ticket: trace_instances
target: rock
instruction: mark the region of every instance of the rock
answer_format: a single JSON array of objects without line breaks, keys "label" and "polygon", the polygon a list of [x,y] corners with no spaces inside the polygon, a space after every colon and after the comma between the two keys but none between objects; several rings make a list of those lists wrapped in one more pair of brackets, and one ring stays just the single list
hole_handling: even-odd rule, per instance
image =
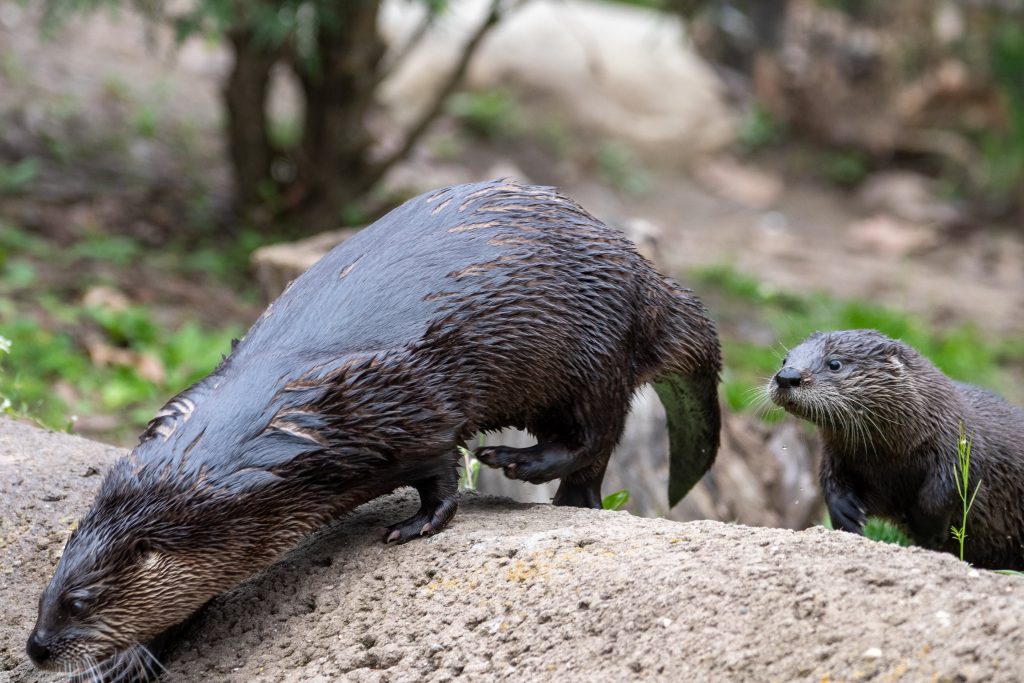
[{"label": "rock", "polygon": [[861,251],[869,252],[888,259],[900,259],[936,246],[939,242],[938,236],[933,229],[910,223],[887,214],[879,214],[853,223],[849,226],[847,240],[850,246]]},{"label": "rock", "polygon": [[254,251],[250,260],[256,278],[267,302],[277,297],[292,280],[307,269],[328,251],[356,233],[358,229],[353,228],[327,232],[296,242],[272,245],[260,248]]},{"label": "rock", "polygon": [[733,159],[722,157],[705,160],[695,166],[694,174],[699,183],[709,190],[724,198],[750,208],[765,209],[775,204],[781,195],[784,188],[783,182],[779,176],[740,163]]},{"label": "rock", "polygon": [[[820,528],[799,532],[708,522],[682,523],[609,512],[518,504],[487,496],[467,495],[450,528],[439,535],[391,548],[380,544],[381,526],[416,509],[412,495],[403,492],[371,503],[315,535],[263,573],[212,602],[167,654],[168,681],[218,680],[227,683],[283,681],[445,681],[461,675],[476,681],[521,680],[665,680],[856,680],[868,660],[878,680],[985,680],[1000,683],[1019,680],[1017,654],[1024,649],[1024,584],[1020,578],[973,570],[952,556],[882,544]],[[0,678],[11,683],[43,683],[53,676],[34,670],[23,655],[24,641],[34,622],[37,596],[47,582],[72,524],[85,511],[100,481],[79,476],[85,467],[107,468],[118,454],[116,449],[2,419],[0,423],[0,598],[6,617],[0,624]],[[40,496],[55,489],[67,497],[40,506]],[[884,643],[884,657],[871,658],[879,644]]]},{"label": "rock", "polygon": [[955,207],[938,197],[934,180],[920,174],[908,171],[890,170],[874,173],[864,181],[857,195],[859,203],[864,211],[873,214],[888,214],[906,223],[923,226],[946,227],[962,222],[965,216]]},{"label": "rock", "polygon": [[[467,89],[514,88],[576,127],[625,142],[643,152],[647,158],[673,163],[686,155],[720,149],[733,141],[734,117],[722,101],[719,84],[709,67],[693,53],[680,22],[652,9],[576,0],[533,0],[508,13],[486,38],[468,69],[465,82]],[[384,85],[383,99],[394,116],[408,123],[421,111],[446,75],[466,40],[492,2],[488,0],[463,0],[448,7],[443,18]],[[415,29],[422,16],[406,3],[395,0],[385,4],[380,28],[389,43],[401,45]]]}]

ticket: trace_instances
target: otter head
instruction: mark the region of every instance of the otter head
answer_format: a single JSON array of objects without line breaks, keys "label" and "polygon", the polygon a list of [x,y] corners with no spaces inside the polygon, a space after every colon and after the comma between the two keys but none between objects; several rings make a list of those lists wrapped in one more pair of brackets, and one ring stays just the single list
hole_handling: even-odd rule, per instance
[{"label": "otter head", "polygon": [[39,600],[38,617],[26,647],[29,656],[39,668],[81,673],[121,654],[138,656],[142,644],[182,621],[211,598],[234,585],[264,564],[267,548],[256,547],[241,538],[263,539],[239,506],[252,495],[205,484],[205,473],[186,478],[166,465],[143,464],[133,455],[120,459],[106,477],[94,503],[69,538],[54,575]]},{"label": "otter head", "polygon": [[894,440],[905,430],[900,427],[922,402],[909,373],[923,360],[908,346],[872,330],[847,330],[813,334],[786,354],[781,367],[769,381],[766,391],[770,400],[792,414],[812,422],[822,430],[827,440],[854,448],[875,450],[885,444],[895,446]]}]

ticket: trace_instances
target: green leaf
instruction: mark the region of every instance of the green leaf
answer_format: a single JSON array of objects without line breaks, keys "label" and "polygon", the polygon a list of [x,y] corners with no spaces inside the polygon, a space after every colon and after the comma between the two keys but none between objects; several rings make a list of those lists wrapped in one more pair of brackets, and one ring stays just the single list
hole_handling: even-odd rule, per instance
[{"label": "green leaf", "polygon": [[0,164],[0,194],[13,194],[23,190],[34,181],[38,174],[39,168],[39,161],[34,158],[28,158],[11,165]]},{"label": "green leaf", "polygon": [[602,509],[616,511],[622,509],[628,502],[630,498],[630,494],[628,490],[624,489],[610,494],[604,497],[602,501]]},{"label": "green leaf", "polygon": [[911,542],[907,535],[897,526],[885,520],[875,517],[869,517],[865,523],[863,533],[865,537],[875,541],[894,544],[904,547],[910,546]]}]

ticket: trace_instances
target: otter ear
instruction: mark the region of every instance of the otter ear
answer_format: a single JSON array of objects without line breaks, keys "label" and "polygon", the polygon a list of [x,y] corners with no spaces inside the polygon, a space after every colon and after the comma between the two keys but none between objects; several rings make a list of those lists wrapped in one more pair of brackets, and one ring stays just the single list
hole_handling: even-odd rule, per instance
[{"label": "otter ear", "polygon": [[901,366],[905,364],[907,360],[906,353],[906,349],[905,345],[897,341],[888,339],[883,342],[880,350],[882,356],[888,358],[892,362]]},{"label": "otter ear", "polygon": [[136,558],[140,558],[150,553],[153,549],[152,543],[149,539],[143,538],[136,541],[132,547],[132,553]]}]

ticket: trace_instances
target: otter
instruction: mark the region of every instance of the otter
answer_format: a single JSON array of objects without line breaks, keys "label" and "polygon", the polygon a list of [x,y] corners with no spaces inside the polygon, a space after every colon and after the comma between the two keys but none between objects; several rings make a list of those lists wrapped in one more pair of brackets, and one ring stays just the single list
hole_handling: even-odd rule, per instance
[{"label": "otter", "polygon": [[901,525],[918,545],[938,551],[959,552],[950,529],[961,522],[962,502],[957,491],[957,454],[962,428],[971,445],[968,491],[979,490],[968,515],[965,560],[980,568],[1024,570],[1024,411],[985,389],[953,381],[909,345],[870,329],[815,333],[789,352],[766,388],[770,399],[791,414],[815,423],[825,444],[819,479],[834,529],[862,534],[867,516],[883,517]]},{"label": "otter", "polygon": [[510,477],[536,483],[560,479],[554,504],[599,508],[604,470],[623,429],[632,394],[644,383],[653,382],[668,411],[671,505],[709,469],[718,448],[720,346],[708,312],[693,294],[655,271],[620,232],[603,224],[554,188],[493,181],[445,188],[411,199],[331,251],[291,284],[212,373],[170,400],[149,424],[136,447],[107,472],[94,502],[70,536],[52,579],[43,592],[26,652],[38,667],[100,673],[149,661],[145,643],[187,618],[206,602],[267,566],[316,528],[378,496],[409,485],[419,492],[419,511],[385,531],[385,542],[399,543],[441,531],[458,508],[457,447],[475,434],[512,426],[529,430],[539,439],[531,448],[489,447],[478,451],[479,459]]}]

